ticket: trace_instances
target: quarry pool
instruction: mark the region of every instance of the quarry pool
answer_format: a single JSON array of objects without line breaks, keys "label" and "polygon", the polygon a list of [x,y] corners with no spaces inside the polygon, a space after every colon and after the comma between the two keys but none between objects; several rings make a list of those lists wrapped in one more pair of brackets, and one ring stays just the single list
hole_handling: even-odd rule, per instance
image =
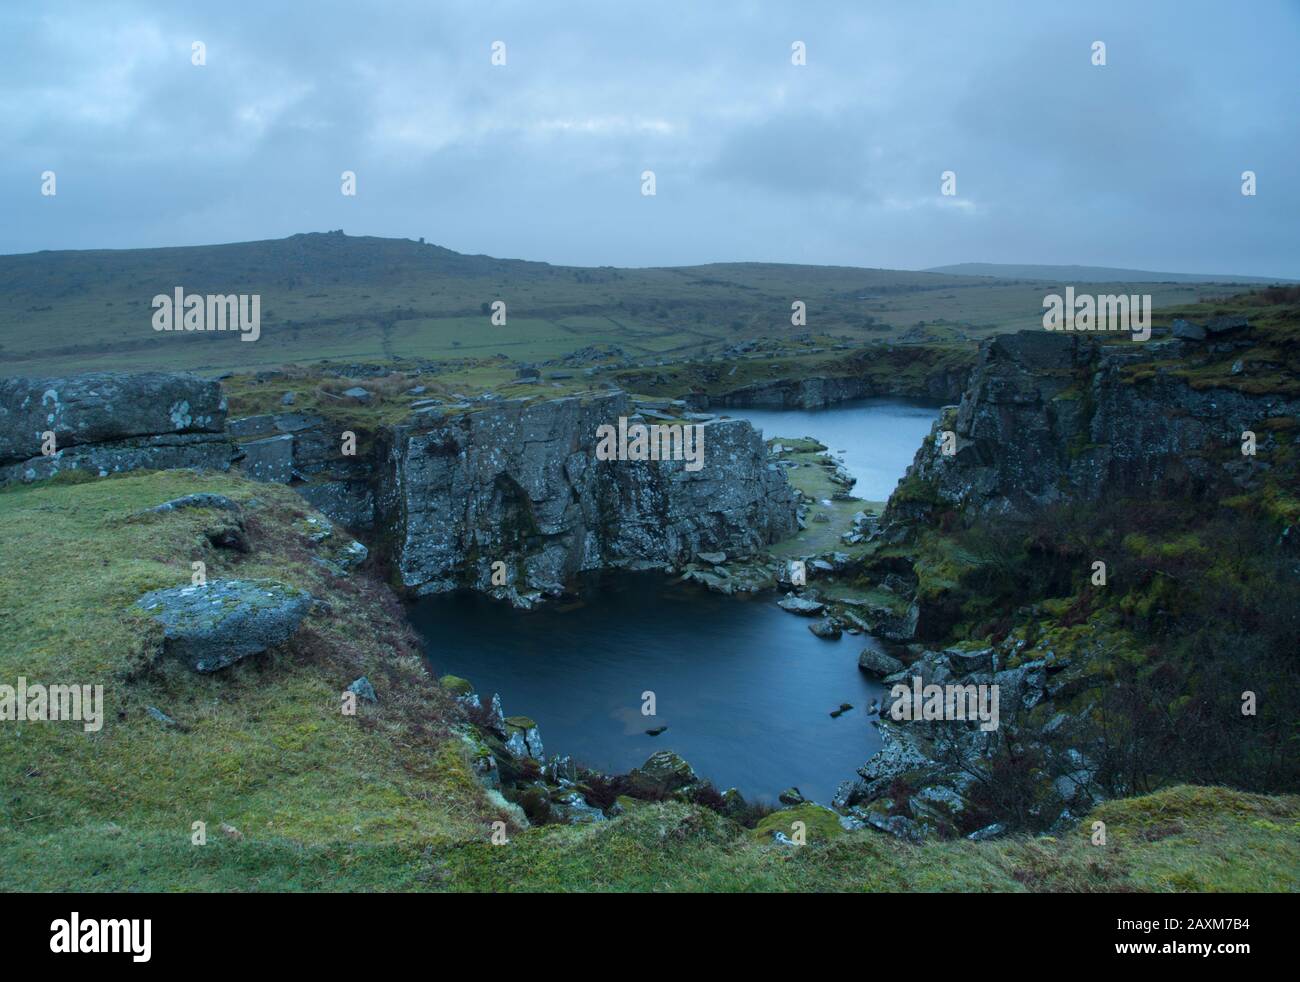
[{"label": "quarry pool", "polygon": [[[547,754],[568,754],[581,764],[609,772],[627,772],[659,748],[675,750],[721,790],[735,786],[749,799],[772,802],[785,787],[796,786],[808,797],[828,805],[839,782],[849,779],[880,745],[866,708],[884,689],[857,669],[858,653],[875,639],[846,634],[838,641],[819,640],[808,629],[809,620],[779,610],[775,592],[751,598],[719,595],[651,573],[602,573],[584,580],[581,602],[526,612],[469,592],[422,599],[409,611],[435,673],[466,677],[481,694],[500,693],[507,715],[526,715],[537,721]],[[818,411],[724,410],[725,414],[749,419],[769,437],[812,436],[836,452],[859,483],[853,493],[870,500],[884,500],[901,477],[937,414],[938,409],[896,400],[861,400]],[[655,716],[641,714],[647,693],[654,693]],[[844,702],[855,708],[834,719],[829,713]],[[668,727],[653,738],[646,730]]]},{"label": "quarry pool", "polygon": [[[420,600],[411,610],[411,620],[424,639],[433,671],[466,677],[483,693],[500,692],[506,714],[529,715],[538,723],[547,754],[566,753],[582,764],[610,772],[626,772],[658,749],[674,749],[722,790],[734,785],[752,800],[772,799],[787,786],[797,785],[806,796],[828,804],[837,786],[878,749],[879,741],[865,711],[883,688],[857,670],[857,654],[870,638],[846,635],[839,641],[818,640],[808,629],[809,620],[780,611],[773,595],[741,600],[678,584],[658,572],[603,574],[587,583],[582,603],[522,613],[479,594],[463,593]],[[641,715],[646,692],[654,693],[656,716]],[[846,701],[855,708],[836,719],[829,712]],[[644,732],[662,725],[668,729],[655,738]]]}]

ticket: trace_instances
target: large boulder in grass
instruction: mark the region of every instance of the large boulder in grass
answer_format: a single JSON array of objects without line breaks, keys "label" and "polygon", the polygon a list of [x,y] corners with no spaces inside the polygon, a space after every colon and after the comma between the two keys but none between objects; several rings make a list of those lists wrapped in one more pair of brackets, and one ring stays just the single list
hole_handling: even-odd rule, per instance
[{"label": "large boulder in grass", "polygon": [[224,495],[201,492],[183,496],[144,510],[140,515],[164,514],[190,509],[203,509],[219,513],[203,532],[204,536],[216,547],[232,549],[246,553],[251,549],[244,521],[242,506]]},{"label": "large boulder in grass", "polygon": [[315,602],[309,593],[273,580],[213,580],[202,586],[183,586],[152,591],[137,599],[136,604],[164,627],[165,652],[180,659],[197,672],[215,672],[245,658],[287,641],[296,631]]}]

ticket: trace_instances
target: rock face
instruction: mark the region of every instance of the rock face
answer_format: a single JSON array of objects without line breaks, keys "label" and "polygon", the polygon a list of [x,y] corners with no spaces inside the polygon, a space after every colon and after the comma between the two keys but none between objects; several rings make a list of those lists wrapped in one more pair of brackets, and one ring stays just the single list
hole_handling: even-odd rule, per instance
[{"label": "rock face", "polygon": [[[393,531],[392,555],[403,584],[419,593],[435,593],[465,586],[497,592],[517,602],[560,591],[571,576],[586,569],[680,567],[702,551],[724,551],[733,556],[750,554],[792,533],[796,526],[794,495],[780,470],[769,462],[760,435],[744,420],[703,423],[703,467],[691,473],[682,461],[596,460],[597,427],[633,413],[625,394],[620,392],[585,400],[570,398],[528,404],[512,401],[423,425],[398,426],[381,478],[380,513],[383,526]],[[504,563],[505,587],[492,584],[493,562]]]},{"label": "rock face", "polygon": [[248,417],[230,421],[230,432],[236,444],[239,467],[252,479],[276,483],[293,483],[295,490],[331,519],[353,528],[368,528],[375,522],[373,485],[376,479],[379,453],[370,451],[347,456],[342,452],[344,427],[331,424],[319,415],[300,412],[285,412]]},{"label": "rock face", "polygon": [[[63,378],[0,378],[0,481],[43,479],[63,470],[86,469],[102,474],[142,468],[163,469],[194,467],[226,469],[231,458],[230,446],[225,435],[226,405],[219,383],[186,374],[156,373],[93,373]],[[43,454],[47,432],[53,432],[55,454]]]},{"label": "rock face", "polygon": [[[1267,419],[1300,414],[1300,400],[1221,389],[1196,390],[1181,378],[1155,370],[1134,381],[1124,371],[1155,360],[1183,358],[1187,340],[1104,346],[1077,334],[1026,331],[985,341],[969,387],[957,408],[944,411],[907,474],[931,486],[936,503],[978,515],[1024,515],[1051,503],[1121,494],[1148,494],[1168,480],[1186,491],[1213,486],[1226,478],[1225,460],[1240,447],[1242,433]],[[956,455],[944,456],[937,436],[946,429],[956,433]],[[891,501],[886,519],[898,518],[905,502]]]},{"label": "rock face", "polygon": [[211,581],[203,586],[184,586],[152,591],[141,596],[135,603],[164,627],[165,653],[179,658],[196,671],[206,673],[215,672],[251,655],[287,641],[296,631],[313,604],[313,598],[304,592],[272,580],[246,580],[229,579]]},{"label": "rock face", "polygon": [[970,375],[969,365],[947,367],[936,365],[924,372],[908,372],[901,369],[883,382],[861,375],[774,379],[755,382],[724,393],[707,396],[694,396],[689,400],[696,409],[723,408],[770,408],[815,410],[853,399],[881,396],[894,396],[952,403],[959,399]]}]

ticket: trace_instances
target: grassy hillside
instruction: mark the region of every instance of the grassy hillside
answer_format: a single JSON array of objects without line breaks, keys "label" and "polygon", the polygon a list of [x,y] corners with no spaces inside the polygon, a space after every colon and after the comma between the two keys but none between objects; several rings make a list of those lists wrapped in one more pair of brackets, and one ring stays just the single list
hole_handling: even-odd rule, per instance
[{"label": "grassy hillside", "polygon": [[1161,272],[1110,267],[1070,265],[1014,264],[969,262],[929,268],[925,272],[953,275],[989,277],[1005,279],[1052,281],[1060,283],[1196,283],[1207,284],[1211,283],[1247,285],[1294,281],[1281,281],[1276,278],[1222,274],[1217,275]]},{"label": "grassy hillside", "polygon": [[[818,816],[778,812],[764,821],[776,829],[793,816],[810,818],[807,847],[779,847],[707,810],[677,803],[645,804],[606,825],[515,830],[504,847],[488,844],[489,823],[501,816],[471,777],[462,743],[452,732],[459,712],[433,682],[389,592],[367,573],[336,577],[311,561],[330,545],[313,545],[307,508],[290,490],[224,475],[178,471],[37,483],[0,489],[0,679],[104,684],[107,716],[102,732],[85,734],[79,725],[9,722],[0,727],[0,886],[10,889],[796,890],[1300,890],[1300,798],[1245,795],[1221,789],[1171,788],[1149,797],[1103,805],[1092,817],[1107,822],[1108,846],[1090,846],[1084,826],[1066,838],[1015,838],[989,843],[953,842],[911,846],[874,832],[843,832]],[[188,581],[193,559],[206,561],[209,576],[268,576],[305,588],[326,603],[286,649],[205,677],[157,656],[158,632],[130,606],[141,592]],[[252,550],[247,556],[211,547],[203,535],[212,513],[190,510],[141,517],[140,510],[194,490],[223,493],[245,504]],[[381,701],[350,718],[339,713],[339,691],[362,672],[372,679]],[[208,822],[209,844],[190,845],[191,822]],[[151,705],[177,721],[168,727],[148,715]]]},{"label": "grassy hillside", "polygon": [[[0,862],[7,886],[107,888],[138,882],[154,888],[325,887],[334,875],[377,884],[401,871],[365,858],[375,853],[411,861],[401,844],[463,841],[496,817],[468,775],[459,739],[448,736],[452,704],[431,684],[394,600],[376,583],[332,576],[315,563],[305,504],[288,488],[247,483],[230,477],[173,470],[78,484],[58,481],[5,488],[0,494],[0,675],[11,686],[21,674],[31,682],[105,685],[104,729],[88,734],[78,723],[6,723],[0,726]],[[155,662],[160,633],[132,604],[146,590],[189,583],[192,560],[205,561],[208,576],[271,577],[306,589],[330,608],[311,617],[293,644],[276,656],[203,677],[170,660]],[[213,513],[196,509],[135,518],[142,509],[195,490],[223,493],[245,503],[253,549],[247,556],[211,547],[201,534]],[[360,674],[367,674],[383,700],[377,712],[363,703],[356,717],[342,716],[339,693]],[[190,846],[191,823],[207,822],[209,846]],[[148,714],[151,705],[178,723],[167,727]],[[244,838],[221,832],[223,822]]]},{"label": "grassy hillside", "polygon": [[[146,250],[48,252],[0,257],[0,370],[8,374],[52,374],[101,369],[249,370],[327,359],[351,361],[437,360],[506,354],[514,360],[543,361],[595,344],[615,344],[632,360],[673,360],[722,350],[737,342],[764,336],[781,340],[803,332],[851,343],[912,337],[959,340],[1040,325],[1043,283],[920,272],[752,263],[638,269],[582,268],[464,255],[434,245],[404,240],[312,233],[274,241]],[[260,294],[263,336],[251,344],[232,334],[167,334],[151,330],[151,298],[180,286],[192,293]],[[1123,291],[1151,293],[1156,306],[1192,302],[1217,289],[1200,284],[1126,284]],[[507,324],[492,326],[483,306],[499,299],[507,302]],[[791,303],[807,303],[807,328],[791,327]]]}]

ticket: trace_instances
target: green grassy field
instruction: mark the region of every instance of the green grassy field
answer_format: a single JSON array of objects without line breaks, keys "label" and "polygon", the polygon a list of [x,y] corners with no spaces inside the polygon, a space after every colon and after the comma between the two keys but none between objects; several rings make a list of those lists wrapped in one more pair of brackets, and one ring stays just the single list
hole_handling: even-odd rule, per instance
[{"label": "green grassy field", "polygon": [[[322,360],[361,362],[484,357],[500,353],[518,361],[546,360],[594,344],[616,344],[628,359],[680,359],[722,350],[737,342],[762,337],[786,339],[805,332],[844,344],[910,338],[957,342],[1040,325],[1042,297],[1055,288],[1050,282],[887,270],[752,263],[645,269],[579,268],[467,255],[416,241],[314,233],[279,240],[200,247],[112,251],[48,252],[0,257],[0,372],[35,375],[95,370],[177,369],[204,372],[249,371]],[[151,328],[151,298],[180,286],[190,293],[260,294],[262,331],[259,341],[243,342],[236,334],[158,333]],[[1213,284],[1095,284],[1094,292],[1150,293],[1157,308],[1233,291]],[[507,303],[507,324],[493,326],[483,308],[499,298]],[[807,303],[807,327],[791,326],[791,303]]]}]

